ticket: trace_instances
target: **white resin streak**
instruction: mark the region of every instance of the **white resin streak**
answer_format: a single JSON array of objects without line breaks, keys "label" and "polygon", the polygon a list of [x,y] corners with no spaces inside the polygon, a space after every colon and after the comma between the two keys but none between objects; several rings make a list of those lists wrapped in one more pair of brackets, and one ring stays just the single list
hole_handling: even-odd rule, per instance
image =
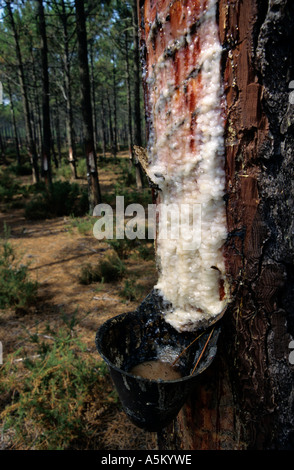
[{"label": "white resin streak", "polygon": [[[221,52],[216,21],[216,1],[212,0],[205,13],[206,17],[199,30],[201,49],[199,61],[201,68],[201,93],[196,102],[196,125],[195,129],[196,151],[191,151],[188,138],[181,140],[175,130],[174,139],[171,135],[171,126],[176,128],[177,122],[185,121],[180,129],[185,136],[185,124],[188,136],[190,123],[186,123],[185,116],[174,115],[170,122],[164,123],[154,112],[154,135],[149,148],[150,173],[161,189],[160,196],[162,204],[176,204],[180,205],[185,203],[201,205],[201,245],[187,250],[185,227],[181,227],[179,240],[157,238],[157,256],[159,268],[159,278],[156,286],[166,301],[173,306],[166,311],[166,321],[179,331],[198,329],[197,325],[208,323],[221,313],[227,302],[227,295],[220,301],[219,288],[220,277],[225,283],[225,267],[222,248],[227,235],[225,206],[223,198],[225,187],[223,122],[221,108],[222,91],[220,69]],[[158,92],[151,95],[152,107],[156,109]],[[168,77],[172,83],[173,77]]]}]

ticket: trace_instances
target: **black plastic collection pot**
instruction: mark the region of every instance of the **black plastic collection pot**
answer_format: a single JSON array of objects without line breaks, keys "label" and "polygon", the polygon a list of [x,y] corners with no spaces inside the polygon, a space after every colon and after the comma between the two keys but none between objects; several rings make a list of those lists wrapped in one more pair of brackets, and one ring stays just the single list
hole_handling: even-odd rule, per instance
[{"label": "black plastic collection pot", "polygon": [[145,300],[136,311],[119,315],[105,322],[98,331],[96,337],[96,344],[98,352],[107,364],[114,384],[126,414],[133,423],[145,430],[155,432],[167,426],[177,415],[197,381],[197,376],[205,370],[212,362],[216,354],[218,337],[220,332],[220,327],[215,327],[205,350],[194,373],[192,372],[211,332],[211,327],[181,355],[177,362],[178,367],[182,377],[176,380],[163,381],[146,379],[132,374],[128,371],[137,364],[147,361],[169,357],[172,363],[186,347],[190,345],[199,333],[180,333],[167,323],[162,315],[160,302],[154,290]]}]

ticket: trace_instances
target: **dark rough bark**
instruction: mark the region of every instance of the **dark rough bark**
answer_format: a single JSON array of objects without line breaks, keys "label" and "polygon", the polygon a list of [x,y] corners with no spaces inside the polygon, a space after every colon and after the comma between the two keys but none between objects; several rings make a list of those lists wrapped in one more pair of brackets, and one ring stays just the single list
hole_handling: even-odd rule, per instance
[{"label": "dark rough bark", "polygon": [[[293,284],[291,279],[293,270],[293,216],[289,211],[289,205],[293,199],[293,164],[292,160],[293,132],[288,122],[283,128],[289,114],[289,102],[288,85],[293,67],[293,51],[291,47],[294,33],[293,2],[279,1],[270,7],[269,2],[259,2],[252,0],[248,2],[220,2],[220,34],[223,45],[228,48],[224,56],[224,73],[227,101],[227,164],[228,226],[230,234],[243,231],[241,255],[233,246],[235,235],[228,243],[228,272],[235,281],[239,271],[242,281],[232,314],[228,320],[233,339],[230,343],[229,367],[240,427],[240,439],[244,441],[247,448],[261,449],[270,448],[293,448],[293,398],[292,394],[293,370],[289,362],[289,342],[294,333],[293,326]],[[221,18],[226,26],[222,27]]]},{"label": "dark rough bark", "polygon": [[91,101],[90,82],[88,58],[87,37],[84,4],[83,0],[75,0],[77,36],[78,40],[78,54],[80,78],[81,96],[81,106],[83,123],[83,134],[86,158],[88,179],[89,195],[89,201],[90,211],[92,212],[95,206],[101,202],[101,196],[98,175],[96,151],[94,144],[93,129],[92,110]]},{"label": "dark rough bark", "polygon": [[69,163],[71,167],[72,177],[77,180],[76,159],[76,148],[74,138],[73,111],[72,107],[71,74],[70,66],[69,47],[68,21],[69,15],[66,10],[66,6],[64,0],[62,0],[61,5],[61,11],[59,14],[62,23],[63,31],[63,36],[64,54],[63,58],[64,68],[64,78],[66,97],[66,128],[68,148],[69,158]]},{"label": "dark rough bark", "polygon": [[103,158],[105,158],[106,154],[106,140],[107,142],[106,136],[107,130],[105,118],[105,114],[104,95],[102,90],[101,95],[101,124],[102,130],[101,128],[102,136],[102,148]]},{"label": "dark rough bark", "polygon": [[127,94],[127,98],[128,120],[128,142],[130,154],[131,159],[133,160],[133,133],[132,112],[131,96],[130,81],[130,73],[129,62],[128,41],[128,32],[126,29],[125,34],[125,60],[126,74]]},{"label": "dark rough bark", "polygon": [[51,162],[51,125],[50,121],[49,88],[48,57],[47,59],[48,50],[47,45],[46,27],[43,3],[43,0],[38,0],[38,7],[39,29],[41,41],[41,53],[42,75],[42,113],[43,131],[42,154],[42,172],[46,182],[50,187],[52,183]]},{"label": "dark rough bark", "polygon": [[39,171],[38,162],[35,144],[33,137],[32,126],[31,126],[29,105],[27,89],[24,72],[21,52],[19,43],[19,39],[10,2],[5,2],[8,11],[9,21],[11,26],[15,44],[16,53],[18,64],[18,73],[21,92],[23,107],[25,122],[26,134],[27,146],[29,155],[31,160],[33,176],[33,181],[38,183],[39,179]]},{"label": "dark rough bark", "polygon": [[[131,161],[135,167],[136,175],[136,182],[137,188],[141,189],[143,185],[142,180],[141,168],[136,158],[133,145],[136,144],[136,140],[134,141],[133,129],[132,108],[131,96],[130,77],[129,55],[128,44],[128,32],[126,29],[125,34],[125,48],[126,70],[127,94],[128,121],[128,141]],[[136,138],[138,138],[138,131],[137,124],[135,124]],[[139,118],[135,115],[135,120]]]},{"label": "dark rough bark", "polygon": [[115,159],[116,159],[117,155],[118,146],[117,131],[117,93],[116,74],[116,70],[115,61],[113,61],[113,65],[112,78],[113,78],[112,82],[113,102],[113,141],[112,152]]},{"label": "dark rough bark", "polygon": [[[289,103],[289,83],[293,75],[294,6],[292,1],[220,0],[218,4],[220,39],[224,49],[222,67],[226,106],[226,136],[227,219],[229,236],[226,245],[227,272],[234,292],[234,299],[222,321],[222,329],[217,358],[209,369],[201,376],[197,388],[177,418],[172,434],[167,433],[161,443],[162,449],[181,449],[260,449],[294,449],[294,427],[293,418],[294,402],[293,389],[294,369],[289,360],[289,344],[294,335],[294,295],[293,192],[294,106]],[[144,61],[144,35],[142,35],[142,57]],[[148,0],[139,2],[141,8]]]},{"label": "dark rough bark", "polygon": [[132,10],[133,32],[134,61],[133,71],[134,91],[134,144],[141,147],[142,145],[142,139],[141,118],[140,95],[140,59],[139,50],[138,27],[138,19],[137,2],[136,0],[132,0]]},{"label": "dark rough bark", "polygon": [[15,111],[14,106],[12,93],[11,86],[9,80],[7,82],[9,99],[10,101],[11,114],[14,132],[15,146],[17,158],[17,164],[20,165],[21,165],[21,159],[19,146],[19,142],[17,128],[15,115]]},{"label": "dark rough bark", "polygon": [[5,149],[3,141],[1,131],[0,134],[0,143],[1,159],[3,163],[6,163],[5,153]]}]

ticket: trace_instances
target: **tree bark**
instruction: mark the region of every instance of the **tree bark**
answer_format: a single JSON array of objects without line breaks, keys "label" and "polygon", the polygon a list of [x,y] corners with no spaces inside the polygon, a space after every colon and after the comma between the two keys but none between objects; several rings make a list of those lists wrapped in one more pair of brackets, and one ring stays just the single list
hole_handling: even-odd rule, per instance
[{"label": "tree bark", "polygon": [[16,28],[13,14],[10,1],[5,2],[7,8],[9,20],[12,31],[15,44],[16,53],[18,64],[18,72],[22,98],[24,114],[26,131],[26,135],[28,151],[31,161],[32,166],[33,182],[39,182],[39,171],[37,155],[35,145],[33,138],[32,128],[30,120],[30,114],[28,97],[23,66],[21,51],[20,49],[18,33]]},{"label": "tree bark", "polygon": [[128,41],[128,32],[126,29],[125,34],[125,61],[126,75],[127,95],[127,99],[128,121],[128,141],[130,156],[130,157],[133,162],[133,155],[134,157],[133,148],[133,135],[132,114],[131,92],[130,83],[130,76],[129,57],[129,53],[128,48],[129,50]]},{"label": "tree bark", "polygon": [[102,130],[101,128],[102,136],[102,149],[103,157],[105,160],[106,154],[106,131],[105,114],[104,97],[103,90],[101,93],[101,124]]},{"label": "tree bark", "polygon": [[15,111],[14,106],[12,93],[10,81],[8,79],[7,83],[8,87],[8,93],[10,102],[11,114],[13,125],[14,133],[15,145],[17,160],[17,164],[20,165],[21,165],[21,159],[19,146],[19,142],[17,128],[15,115]]},{"label": "tree bark", "polygon": [[64,73],[64,78],[66,98],[66,130],[68,147],[69,161],[73,178],[77,180],[76,159],[76,151],[74,137],[73,114],[72,106],[71,77],[69,50],[68,18],[68,17],[64,0],[62,0],[61,5],[61,12],[59,15],[61,19],[63,30],[64,56],[63,55]]},{"label": "tree bark", "polygon": [[1,158],[3,163],[7,163],[6,162],[5,150],[2,136],[2,132],[0,130],[0,142]]},{"label": "tree bark", "polygon": [[[294,371],[289,359],[289,345],[294,335],[294,277],[293,210],[293,180],[294,108],[289,99],[289,83],[293,73],[294,4],[289,0],[266,1],[219,0],[218,7],[219,36],[223,48],[222,69],[225,103],[224,109],[225,117],[226,196],[228,236],[225,249],[228,276],[234,297],[223,319],[217,357],[209,369],[200,376],[197,387],[173,424],[172,433],[166,432],[160,442],[162,449],[208,450],[231,449],[243,450],[294,449],[293,409],[294,405],[293,387]],[[151,26],[157,19],[154,9],[166,8],[168,2],[161,2],[156,7],[146,1],[139,0],[140,13],[142,62],[144,67],[149,54],[144,25],[149,20],[154,40],[159,30]],[[150,114],[148,88],[145,83],[145,110]]]},{"label": "tree bark", "polygon": [[112,118],[112,109],[109,96],[109,91],[107,88],[107,95],[106,93],[107,100],[108,112],[108,116],[109,134],[109,141],[112,153],[113,153],[114,145],[113,129]]},{"label": "tree bark", "polygon": [[113,60],[113,68],[112,75],[113,81],[112,79],[113,97],[113,153],[115,160],[117,156],[118,146],[118,140],[117,136],[118,132],[117,127],[117,92],[116,73],[116,69],[115,60]]},{"label": "tree bark", "polygon": [[133,71],[134,93],[134,144],[140,147],[142,146],[142,139],[141,116],[140,93],[140,60],[139,49],[138,26],[138,19],[137,0],[132,0],[132,10],[133,32],[134,61]]},{"label": "tree bark", "polygon": [[50,95],[49,84],[48,61],[48,53],[46,29],[43,1],[42,0],[38,0],[39,31],[41,40],[41,53],[42,75],[42,82],[43,86],[42,95],[42,115],[43,131],[42,154],[42,172],[49,189],[52,184],[51,157],[51,134],[50,111],[50,106],[49,99]]},{"label": "tree bark", "polygon": [[98,175],[96,152],[94,144],[92,112],[90,86],[87,40],[86,24],[84,6],[84,0],[75,0],[78,47],[78,53],[81,93],[81,102],[83,125],[83,134],[88,176],[89,198],[89,207],[91,212],[93,212],[94,207],[100,203],[101,203],[101,196]]},{"label": "tree bark", "polygon": [[130,159],[132,163],[135,167],[136,175],[136,185],[138,189],[141,189],[143,185],[142,180],[141,169],[134,152],[133,124],[132,113],[131,88],[130,81],[130,76],[129,55],[128,36],[128,32],[126,29],[125,34],[125,50],[126,72],[127,94],[128,123],[128,142],[130,155]]},{"label": "tree bark", "polygon": [[39,159],[41,158],[42,150],[42,143],[43,139],[42,132],[42,125],[41,108],[39,98],[39,90],[37,87],[38,82],[36,72],[36,63],[33,51],[33,40],[30,35],[30,46],[29,44],[32,67],[32,76],[34,84],[31,95],[31,103],[30,107],[31,111],[31,122],[36,151]]},{"label": "tree bark", "polygon": [[61,145],[60,125],[59,112],[59,104],[57,96],[55,96],[53,112],[54,114],[53,123],[55,128],[56,138],[57,149],[58,155],[58,161],[60,165],[62,160]]},{"label": "tree bark", "polygon": [[93,121],[93,132],[94,144],[96,150],[97,148],[97,123],[96,102],[96,90],[94,74],[94,61],[93,46],[91,41],[90,43],[90,72],[91,92],[92,105]]}]

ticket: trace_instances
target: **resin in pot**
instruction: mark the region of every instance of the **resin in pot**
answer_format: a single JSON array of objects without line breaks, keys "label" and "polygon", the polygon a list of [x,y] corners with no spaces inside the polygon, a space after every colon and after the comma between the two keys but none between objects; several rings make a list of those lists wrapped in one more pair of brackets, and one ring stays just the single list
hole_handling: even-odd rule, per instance
[{"label": "resin in pot", "polygon": [[152,361],[146,361],[139,364],[133,367],[129,372],[133,375],[152,380],[162,380],[166,381],[169,380],[176,380],[182,377],[181,373],[177,369],[167,362],[163,362],[159,360],[154,360]]}]

